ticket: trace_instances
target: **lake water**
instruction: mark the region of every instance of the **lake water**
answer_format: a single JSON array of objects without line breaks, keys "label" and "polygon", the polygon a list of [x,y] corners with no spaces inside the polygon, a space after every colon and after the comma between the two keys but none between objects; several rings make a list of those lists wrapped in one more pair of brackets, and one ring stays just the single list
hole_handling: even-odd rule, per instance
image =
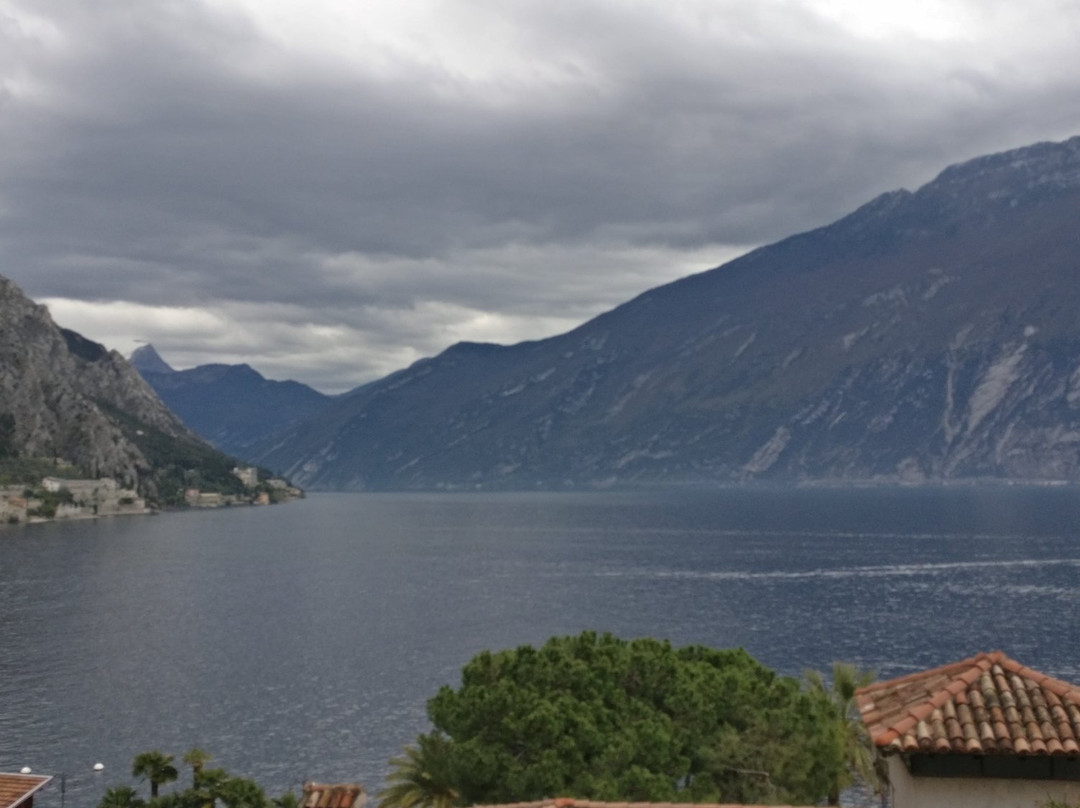
[{"label": "lake water", "polygon": [[[0,531],[0,770],[66,774],[66,805],[94,806],[106,786],[128,782],[131,758],[152,747],[178,755],[197,744],[233,773],[255,777],[274,795],[307,779],[364,782],[371,793],[380,789],[389,759],[426,727],[425,701],[475,653],[592,629],[722,647],[743,646],[764,663],[791,675],[841,658],[891,677],[997,648],[1050,675],[1080,682],[1080,496],[1074,489],[999,489],[984,490],[725,490],[717,492],[562,495],[318,495],[287,505],[32,526]],[[52,785],[37,801],[40,807],[60,806],[60,788]]]}]

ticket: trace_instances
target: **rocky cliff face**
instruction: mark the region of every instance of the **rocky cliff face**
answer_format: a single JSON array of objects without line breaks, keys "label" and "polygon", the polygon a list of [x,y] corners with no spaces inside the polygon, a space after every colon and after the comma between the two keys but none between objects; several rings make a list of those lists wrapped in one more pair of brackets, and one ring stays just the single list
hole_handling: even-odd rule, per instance
[{"label": "rocky cliff face", "polygon": [[655,289],[561,337],[511,347],[461,344],[338,401],[323,416],[264,446],[257,456],[312,488],[546,487],[765,480],[942,480],[968,478],[1080,481],[1080,137],[1063,143],[1038,145],[953,166],[920,190],[888,193],[829,226],[759,249],[722,267]]},{"label": "rocky cliff face", "polygon": [[123,357],[73,332],[58,328],[45,308],[30,301],[13,282],[0,276],[0,413],[12,416],[14,423],[13,445],[24,456],[60,456],[76,464],[91,476],[113,476],[125,485],[147,487],[152,470],[150,461],[132,436],[150,436],[191,444],[200,442],[159,400],[153,391]]}]

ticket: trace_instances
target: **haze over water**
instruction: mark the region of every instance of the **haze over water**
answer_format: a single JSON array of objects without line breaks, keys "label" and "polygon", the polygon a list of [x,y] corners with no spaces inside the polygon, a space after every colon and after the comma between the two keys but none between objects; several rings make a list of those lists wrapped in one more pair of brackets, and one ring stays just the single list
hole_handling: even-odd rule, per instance
[{"label": "haze over water", "polygon": [[[1048,674],[1080,682],[1080,493],[1073,489],[733,490],[691,493],[544,495],[317,495],[292,505],[36,526],[0,531],[0,772],[31,765],[36,772],[67,776],[66,804],[92,807],[106,786],[126,783],[134,754],[154,747],[178,756],[195,744],[213,753],[215,764],[258,780],[273,796],[308,779],[363,782],[371,793],[381,789],[389,758],[426,728],[425,702],[443,683],[455,684],[461,667],[473,654],[590,629],[724,647],[742,645],[764,663],[792,676],[842,658],[891,677],[997,648]],[[56,784],[37,800],[45,808],[61,804]]]}]

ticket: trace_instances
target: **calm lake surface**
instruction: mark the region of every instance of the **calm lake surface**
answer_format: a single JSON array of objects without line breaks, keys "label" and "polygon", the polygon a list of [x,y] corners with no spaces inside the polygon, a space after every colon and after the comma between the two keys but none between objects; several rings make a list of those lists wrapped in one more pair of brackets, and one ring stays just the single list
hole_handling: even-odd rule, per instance
[{"label": "calm lake surface", "polygon": [[[371,793],[382,787],[388,759],[426,727],[425,701],[479,650],[509,647],[588,629],[722,647],[743,646],[763,662],[789,675],[844,659],[891,677],[998,648],[1051,675],[1080,682],[1080,491],[1073,489],[1001,489],[724,490],[706,493],[430,495],[316,495],[289,505],[33,526],[0,530],[0,770],[66,774],[66,805],[93,807],[106,786],[127,783],[133,755],[154,748],[178,755],[197,744],[233,773],[254,777],[275,795],[308,779],[363,782]],[[38,806],[59,806],[58,783],[38,797]]]}]

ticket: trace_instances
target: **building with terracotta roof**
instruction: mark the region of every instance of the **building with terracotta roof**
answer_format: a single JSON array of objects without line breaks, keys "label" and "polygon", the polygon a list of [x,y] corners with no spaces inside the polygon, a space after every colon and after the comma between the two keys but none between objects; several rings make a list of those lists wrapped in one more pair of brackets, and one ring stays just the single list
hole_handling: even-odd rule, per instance
[{"label": "building with terracotta roof", "polygon": [[366,801],[366,793],[362,786],[356,783],[334,784],[327,784],[308,781],[303,784],[303,794],[300,802],[301,808],[362,808]]},{"label": "building with terracotta roof", "polygon": [[6,774],[0,773],[0,808],[32,808],[34,794],[50,782],[53,777],[28,774]]},{"label": "building with terracotta roof", "polygon": [[856,701],[873,743],[887,759],[893,808],[1033,808],[1051,797],[1060,800],[1080,798],[1080,687],[1040,674],[999,652],[985,653],[934,669],[867,686],[856,693]]}]

